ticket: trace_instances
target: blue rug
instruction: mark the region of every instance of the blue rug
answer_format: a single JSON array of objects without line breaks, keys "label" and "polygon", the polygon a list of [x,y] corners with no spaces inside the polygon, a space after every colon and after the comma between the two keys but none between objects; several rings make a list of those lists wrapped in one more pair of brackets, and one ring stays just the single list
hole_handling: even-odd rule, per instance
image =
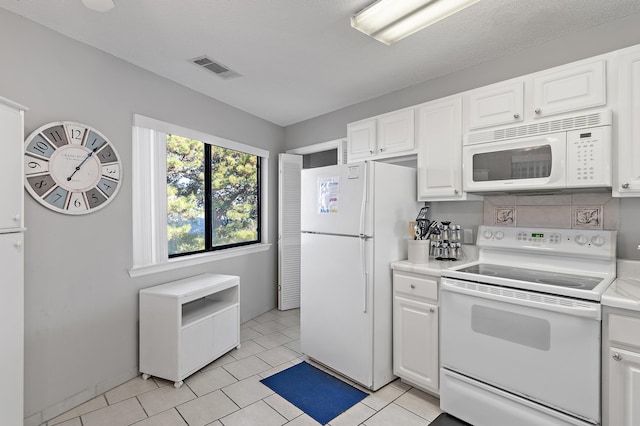
[{"label": "blue rug", "polygon": [[324,425],[369,395],[353,387],[311,365],[306,362],[302,362],[260,381],[300,409],[319,423]]},{"label": "blue rug", "polygon": [[441,413],[429,426],[472,426],[472,425],[446,413]]}]

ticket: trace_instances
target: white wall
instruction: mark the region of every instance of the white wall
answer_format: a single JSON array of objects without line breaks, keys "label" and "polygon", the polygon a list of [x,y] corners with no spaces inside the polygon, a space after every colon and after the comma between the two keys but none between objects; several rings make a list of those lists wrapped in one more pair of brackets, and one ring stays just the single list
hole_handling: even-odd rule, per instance
[{"label": "white wall", "polygon": [[[137,350],[138,291],[142,288],[179,278],[209,272],[239,275],[241,279],[241,318],[246,321],[276,306],[277,153],[283,152],[284,133],[282,128],[207,97],[0,9],[0,94],[30,108],[25,117],[25,136],[46,122],[68,120],[89,124],[102,132],[116,145],[124,166],[123,187],[115,200],[105,209],[83,216],[67,216],[50,211],[25,195],[26,244],[25,249],[25,371],[25,416],[45,410],[45,420],[73,401],[79,403],[137,374]],[[131,279],[127,271],[132,265],[131,163],[132,116],[134,112],[268,150],[271,154],[269,182],[269,241],[275,244],[269,251],[166,273]]]},{"label": "white wall", "polygon": [[[285,148],[292,149],[324,141],[346,137],[346,127],[347,123],[402,108],[407,107],[497,82],[637,44],[640,44],[640,13],[619,20],[598,26],[553,42],[540,45],[438,78],[327,114],[289,126],[285,128]],[[640,222],[637,218],[640,211],[640,199],[621,199],[620,204],[620,225],[618,239],[618,257],[633,259],[640,259],[640,252],[636,248],[640,242]],[[472,203],[431,203],[431,213],[437,213],[437,219],[457,216],[463,207],[474,206],[470,211],[477,214],[469,214],[456,221],[464,225],[475,225],[483,223],[482,210]]]}]

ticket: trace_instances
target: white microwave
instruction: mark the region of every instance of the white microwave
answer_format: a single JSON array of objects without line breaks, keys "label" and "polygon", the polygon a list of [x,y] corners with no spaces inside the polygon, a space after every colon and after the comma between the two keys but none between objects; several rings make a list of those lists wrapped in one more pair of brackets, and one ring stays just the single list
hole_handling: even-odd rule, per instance
[{"label": "white microwave", "polygon": [[520,138],[467,145],[463,147],[463,189],[468,192],[510,191],[611,187],[611,158],[612,154],[611,125],[606,125]]}]

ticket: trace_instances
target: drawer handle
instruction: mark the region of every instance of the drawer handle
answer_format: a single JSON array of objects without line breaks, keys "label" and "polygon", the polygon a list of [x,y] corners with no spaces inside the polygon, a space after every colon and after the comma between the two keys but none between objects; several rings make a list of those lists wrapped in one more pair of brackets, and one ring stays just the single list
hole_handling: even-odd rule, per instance
[{"label": "drawer handle", "polygon": [[430,308],[429,310],[432,314],[433,312],[434,314],[435,310],[434,308]]},{"label": "drawer handle", "polygon": [[410,287],[411,289],[415,289],[415,285],[413,284],[411,284]]},{"label": "drawer handle", "polygon": [[612,356],[612,358],[616,361],[620,361],[622,360],[622,356],[618,353],[614,353]]}]

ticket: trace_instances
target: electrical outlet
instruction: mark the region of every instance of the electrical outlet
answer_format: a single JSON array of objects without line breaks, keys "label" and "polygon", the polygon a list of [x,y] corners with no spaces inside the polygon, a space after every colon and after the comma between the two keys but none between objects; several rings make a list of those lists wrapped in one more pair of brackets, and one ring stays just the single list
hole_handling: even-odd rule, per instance
[{"label": "electrical outlet", "polygon": [[473,230],[471,229],[464,229],[463,232],[463,243],[466,244],[473,244]]}]

